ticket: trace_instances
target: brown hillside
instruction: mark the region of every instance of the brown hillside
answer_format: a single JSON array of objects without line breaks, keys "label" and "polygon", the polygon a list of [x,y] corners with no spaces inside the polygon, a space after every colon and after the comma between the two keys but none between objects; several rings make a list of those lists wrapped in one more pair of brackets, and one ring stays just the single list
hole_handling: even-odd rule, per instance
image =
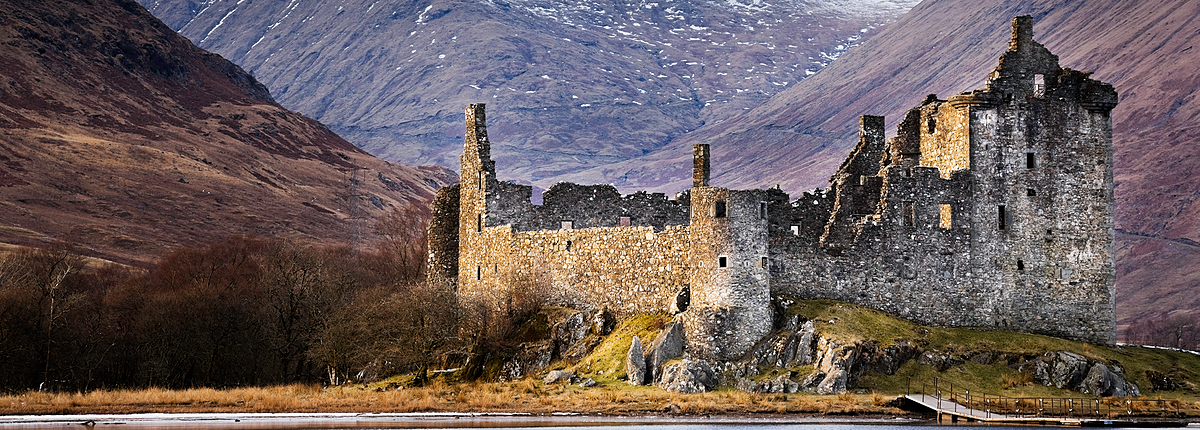
[{"label": "brown hillside", "polygon": [[[0,217],[0,242],[35,245],[52,240],[67,240],[98,256],[128,262],[153,260],[174,246],[197,244],[231,234],[260,234],[320,241],[349,242],[356,224],[369,234],[374,216],[392,208],[428,199],[439,186],[454,181],[454,174],[439,168],[413,168],[383,162],[354,147],[319,123],[280,107],[254,78],[223,58],[200,50],[157,20],[134,1],[104,0],[49,2],[0,0]],[[351,199],[360,210],[357,223],[350,217]],[[357,170],[357,192],[350,184]]]},{"label": "brown hillside", "polygon": [[228,1],[141,0],[147,8],[198,45],[221,55],[255,73],[283,105],[316,118],[373,155],[406,163],[434,164],[457,169],[462,142],[462,108],[469,103],[488,103],[494,158],[504,167],[499,177],[546,188],[575,172],[635,157],[660,149],[682,134],[756,106],[819,69],[915,5],[917,0],[862,0],[742,1],[676,0],[661,2],[538,0],[475,1],[459,0]]},{"label": "brown hillside", "polygon": [[919,5],[894,24],[818,73],[743,115],[690,133],[668,152],[655,153],[604,172],[609,178],[626,178],[631,186],[654,186],[674,191],[686,185],[690,143],[713,143],[715,185],[751,188],[780,184],[792,193],[824,185],[856,140],[858,114],[885,114],[892,128],[906,108],[917,105],[928,92],[946,96],[979,87],[1008,42],[1009,21],[1014,15],[1033,15],[1036,38],[1058,55],[1064,67],[1095,72],[1093,77],[1116,86],[1121,104],[1113,111],[1118,243],[1118,316],[1124,325],[1137,318],[1175,311],[1200,311],[1200,271],[1194,270],[1200,263],[1200,204],[1200,145],[1196,145],[1200,106],[1196,98],[1200,77],[1193,68],[1200,63],[1200,2],[1173,0],[1035,1],[1003,2],[932,0]]}]

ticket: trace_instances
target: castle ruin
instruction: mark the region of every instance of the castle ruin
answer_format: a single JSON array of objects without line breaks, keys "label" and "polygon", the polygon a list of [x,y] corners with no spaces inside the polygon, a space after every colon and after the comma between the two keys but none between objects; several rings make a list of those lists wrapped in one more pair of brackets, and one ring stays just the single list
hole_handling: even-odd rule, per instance
[{"label": "castle ruin", "polygon": [[1012,40],[984,87],[942,100],[932,94],[905,115],[894,138],[885,139],[883,117],[862,116],[859,142],[825,188],[792,199],[780,189],[738,190],[709,186],[709,145],[694,145],[693,187],[670,200],[665,194],[640,192],[623,196],[611,185],[556,184],[543,193],[543,205],[531,204],[532,187],[497,180],[481,104],[468,106],[460,184],[441,190],[435,200],[430,231],[430,278],[456,284],[460,295],[497,294],[521,276],[545,276],[555,304],[590,310],[605,308],[619,316],[671,311],[684,322],[687,351],[699,357],[722,360],[739,358],[772,328],[771,296],[784,295],[802,299],[834,299],[870,307],[923,324],[1012,330],[1107,344],[1115,342],[1112,124],[1110,114],[1118,99],[1112,86],[1089,78],[1087,73],[1061,68],[1057,57],[1033,39],[1031,17],[1014,18]]}]

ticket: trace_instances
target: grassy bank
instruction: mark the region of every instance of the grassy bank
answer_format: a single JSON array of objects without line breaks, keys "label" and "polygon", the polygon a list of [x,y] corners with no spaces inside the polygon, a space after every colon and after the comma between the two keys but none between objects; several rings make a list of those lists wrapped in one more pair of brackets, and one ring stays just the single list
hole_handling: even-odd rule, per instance
[{"label": "grassy bank", "polygon": [[[910,359],[890,375],[868,371],[859,378],[854,392],[830,397],[807,394],[754,394],[723,387],[712,393],[672,394],[655,387],[632,386],[623,381],[625,354],[635,334],[647,345],[672,317],[665,315],[645,315],[627,319],[602,339],[587,338],[597,346],[576,364],[554,362],[551,369],[570,369],[582,378],[591,378],[599,384],[585,389],[577,385],[541,383],[537,375],[515,382],[462,381],[460,372],[438,373],[429,386],[400,388],[411,384],[412,375],[402,375],[371,384],[328,387],[305,385],[228,389],[97,391],[82,393],[29,393],[0,396],[0,414],[263,412],[517,412],[544,414],[555,412],[600,413],[610,415],[641,415],[675,411],[686,414],[779,414],[898,415],[907,413],[887,404],[898,396],[936,379],[944,390],[949,384],[977,395],[1016,397],[1088,397],[1081,393],[1037,384],[1029,368],[1021,369],[1015,364],[1053,351],[1069,351],[1093,360],[1120,366],[1129,380],[1140,387],[1146,399],[1170,399],[1173,407],[1189,417],[1200,417],[1200,392],[1194,381],[1200,381],[1200,356],[1183,352],[1135,347],[1108,347],[1043,336],[1008,332],[922,326],[868,309],[832,301],[795,301],[786,312],[814,322],[818,333],[841,344],[872,343],[880,349],[906,341],[922,351],[956,358],[955,364],[938,367]],[[787,372],[797,379],[814,371],[811,365],[788,369],[761,368],[757,380]],[[548,336],[549,321],[567,314],[561,309],[548,309],[537,322],[538,336]],[[1163,374],[1177,383],[1172,391],[1151,391],[1150,374]]]},{"label": "grassy bank", "polygon": [[313,385],[294,385],[264,388],[169,390],[153,389],[129,391],[95,391],[87,393],[47,393],[33,392],[17,395],[0,396],[0,414],[74,414],[93,413],[310,412],[522,412],[541,414],[564,411],[616,415],[633,415],[662,413],[675,404],[683,414],[811,414],[856,415],[904,414],[901,410],[883,405],[892,398],[879,395],[860,395],[820,396],[797,394],[757,394],[726,390],[709,393],[684,395],[668,393],[660,389],[616,384],[587,388],[564,384],[546,385],[534,379],[508,383],[470,383],[448,384],[437,382],[428,387],[382,390],[378,384],[323,388]]}]

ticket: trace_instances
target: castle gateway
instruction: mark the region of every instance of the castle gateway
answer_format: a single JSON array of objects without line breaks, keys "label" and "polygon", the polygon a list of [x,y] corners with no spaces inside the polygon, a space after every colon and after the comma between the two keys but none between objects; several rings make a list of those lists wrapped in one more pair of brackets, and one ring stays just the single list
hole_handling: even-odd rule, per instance
[{"label": "castle gateway", "polygon": [[1113,86],[1090,79],[1087,73],[1061,68],[1057,57],[1032,38],[1031,17],[1017,17],[1009,47],[983,87],[942,100],[932,95],[904,116],[895,138],[885,139],[883,117],[862,116],[860,141],[831,179],[830,186],[792,200],[780,189],[738,190],[709,186],[709,145],[695,145],[693,186],[673,200],[660,193],[619,194],[612,185],[555,184],[544,193],[542,206],[531,204],[531,187],[498,181],[486,131],[483,104],[468,106],[460,184],[439,191],[430,230],[430,278],[456,284],[460,295],[498,296],[523,276],[540,276],[550,285],[552,303],[587,310],[605,308],[618,315],[672,311],[684,321],[687,349],[695,356],[724,360],[741,356],[772,328],[771,295],[840,300],[867,306],[923,324],[1013,330],[1108,344],[1115,342],[1112,135],[1110,112],[1118,101]]}]

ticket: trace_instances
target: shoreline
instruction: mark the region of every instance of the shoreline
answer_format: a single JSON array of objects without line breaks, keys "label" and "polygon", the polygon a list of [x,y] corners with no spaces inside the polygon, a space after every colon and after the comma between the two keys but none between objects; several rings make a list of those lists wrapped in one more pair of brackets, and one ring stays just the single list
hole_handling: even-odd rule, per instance
[{"label": "shoreline", "polygon": [[547,415],[505,412],[480,412],[335,413],[150,413],[116,414],[18,415],[0,415],[0,428],[9,427],[34,428],[52,427],[59,428],[64,425],[82,425],[90,430],[96,426],[155,427],[280,428],[311,428],[323,426],[331,428],[391,428],[404,429],[425,428],[566,427],[612,425],[619,426],[654,425],[715,425],[824,424],[877,424],[914,425],[928,423],[930,420],[898,415],[838,416],[814,414],[776,414],[690,415],[686,414],[614,415],[558,412]]}]

